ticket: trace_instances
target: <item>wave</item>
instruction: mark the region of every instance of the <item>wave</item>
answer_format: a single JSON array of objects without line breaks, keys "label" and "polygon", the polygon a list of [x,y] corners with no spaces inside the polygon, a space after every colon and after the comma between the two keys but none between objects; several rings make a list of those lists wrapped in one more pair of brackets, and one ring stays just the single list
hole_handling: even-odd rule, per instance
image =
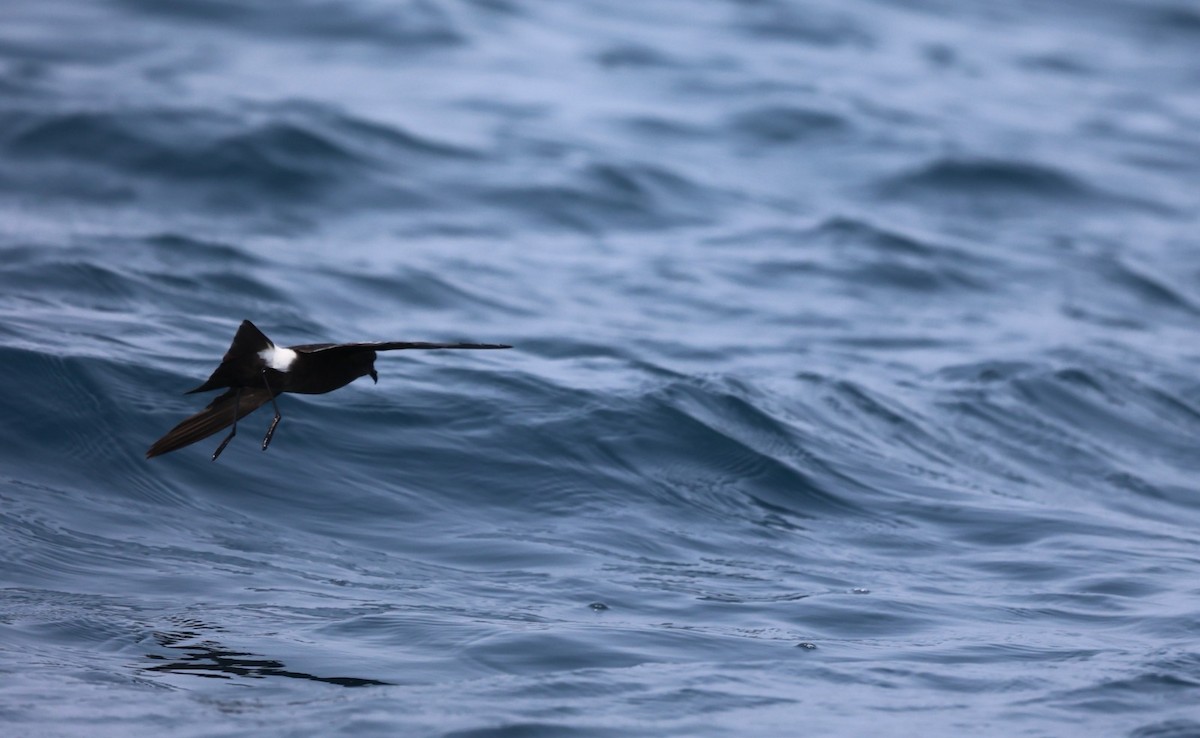
[{"label": "wave", "polygon": [[120,4],[141,15],[166,17],[187,24],[204,23],[254,34],[297,40],[335,40],[344,42],[433,46],[457,45],[464,41],[464,33],[440,4],[426,0],[418,0],[397,4],[352,3],[335,0],[303,0],[284,7],[262,6],[229,0],[181,0],[167,4],[146,0],[120,0]]},{"label": "wave", "polygon": [[966,193],[982,196],[1014,196],[1066,199],[1088,198],[1092,193],[1091,188],[1075,177],[1055,167],[1025,162],[988,159],[963,159],[954,158],[938,160],[889,181],[885,188],[891,193],[924,192],[946,195]]},{"label": "wave", "polygon": [[710,243],[725,246],[737,244],[751,255],[739,264],[738,271],[756,283],[763,285],[816,278],[827,279],[844,289],[931,292],[991,291],[995,285],[981,275],[995,272],[1001,266],[991,259],[942,242],[878,226],[865,219],[834,215],[809,228],[767,228],[711,239]]},{"label": "wave", "polygon": [[866,47],[875,44],[875,38],[854,15],[816,8],[807,8],[800,10],[792,4],[778,0],[767,0],[750,4],[743,4],[739,24],[745,32],[756,38],[792,42],[821,47],[844,46],[848,45]]},{"label": "wave", "polygon": [[614,229],[651,229],[709,222],[728,197],[718,190],[695,181],[679,172],[664,167],[632,163],[592,163],[575,172],[568,181],[541,185],[503,187],[484,191],[485,199],[533,218],[544,224],[592,232]]},{"label": "wave", "polygon": [[[187,202],[221,210],[241,210],[324,202],[352,208],[410,206],[428,201],[415,184],[400,182],[393,173],[434,160],[454,160],[475,156],[470,150],[421,137],[399,129],[322,110],[292,106],[245,116],[219,115],[204,111],[180,109],[144,109],[50,113],[11,111],[0,116],[0,147],[21,167],[11,175],[10,190],[51,192],[76,197],[163,200],[184,197]],[[165,194],[155,183],[171,188]]]},{"label": "wave", "polygon": [[963,158],[952,157],[938,159],[914,170],[888,178],[875,188],[884,199],[912,200],[924,206],[957,207],[963,203],[1010,208],[1013,213],[1064,206],[1087,207],[1110,206],[1160,213],[1170,212],[1166,206],[1134,196],[1108,191],[1058,167],[1018,160]]},{"label": "wave", "polygon": [[[0,256],[6,261],[0,268],[0,283],[11,295],[39,301],[39,320],[77,308],[111,314],[115,318],[142,315],[149,306],[172,305],[186,311],[207,315],[224,310],[254,314],[266,305],[287,305],[288,297],[259,275],[270,273],[267,264],[232,247],[181,236],[166,234],[132,241],[115,239],[75,248],[49,248],[38,244],[0,248]],[[107,248],[122,253],[122,260],[99,260],[96,254]],[[0,306],[15,310],[17,306],[7,306],[0,300]]]},{"label": "wave", "polygon": [[[943,369],[938,376],[953,382],[951,395],[940,401],[955,429],[1026,482],[1026,495],[1055,490],[1077,476],[1077,483],[1095,492],[1107,488],[1111,494],[1103,503],[1155,518],[1165,514],[1159,503],[1167,501],[1188,507],[1196,507],[1185,481],[1173,470],[1188,466],[1192,440],[1200,431],[1200,391],[1192,382],[1175,380],[1148,384],[1133,375],[1111,368],[1100,370],[1078,366],[1054,369],[1039,363],[988,361]],[[1162,458],[1167,464],[1146,466],[1146,458]],[[1129,496],[1130,492],[1143,499],[1139,503]]]},{"label": "wave", "polygon": [[831,112],[788,105],[773,105],[753,108],[733,115],[728,122],[728,130],[733,135],[753,143],[770,144],[787,144],[807,140],[813,137],[847,133],[852,127],[851,122],[844,116]]}]

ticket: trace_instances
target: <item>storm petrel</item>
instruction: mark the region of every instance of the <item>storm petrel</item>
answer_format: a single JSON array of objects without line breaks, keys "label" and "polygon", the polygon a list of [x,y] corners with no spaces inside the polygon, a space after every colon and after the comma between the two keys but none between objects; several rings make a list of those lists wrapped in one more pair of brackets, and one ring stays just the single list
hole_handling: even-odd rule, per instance
[{"label": "storm petrel", "polygon": [[206,381],[186,394],[229,388],[203,410],[181,422],[151,446],[145,455],[150,458],[173,451],[211,436],[232,425],[232,429],[211,456],[216,460],[237,432],[237,421],[268,402],[272,404],[275,414],[262,443],[263,451],[267,449],[282,416],[274,398],[284,392],[322,394],[342,387],[362,376],[369,376],[377,383],[378,376],[373,365],[378,351],[410,349],[506,349],[512,346],[500,344],[407,342],[326,343],[278,347],[249,320],[243,320],[221,363]]}]

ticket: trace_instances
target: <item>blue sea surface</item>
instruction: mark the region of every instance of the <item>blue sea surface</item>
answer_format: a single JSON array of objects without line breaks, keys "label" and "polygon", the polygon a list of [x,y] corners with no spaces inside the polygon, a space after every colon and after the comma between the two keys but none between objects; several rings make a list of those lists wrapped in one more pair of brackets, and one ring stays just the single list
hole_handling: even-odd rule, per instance
[{"label": "blue sea surface", "polygon": [[[1199,736],[1200,710],[1200,6],[1184,0],[656,0],[646,3],[528,0],[39,0],[0,3],[0,735],[7,736],[394,736],[495,738],[645,736]],[[250,415],[218,462],[209,461],[220,436],[148,461],[146,447],[213,397],[182,394],[208,377],[244,318],[281,344],[382,340],[505,342],[513,351],[381,353],[379,377],[326,395],[285,395],[271,449],[260,451],[271,408]]]}]

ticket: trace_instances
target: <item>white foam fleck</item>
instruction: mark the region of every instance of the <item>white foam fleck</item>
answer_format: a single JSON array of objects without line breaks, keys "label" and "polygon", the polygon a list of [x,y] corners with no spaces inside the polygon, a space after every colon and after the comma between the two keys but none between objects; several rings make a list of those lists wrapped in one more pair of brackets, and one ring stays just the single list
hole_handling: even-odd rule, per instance
[{"label": "white foam fleck", "polygon": [[297,353],[293,350],[276,346],[272,346],[257,353],[264,361],[268,367],[281,372],[286,372],[296,359]]}]

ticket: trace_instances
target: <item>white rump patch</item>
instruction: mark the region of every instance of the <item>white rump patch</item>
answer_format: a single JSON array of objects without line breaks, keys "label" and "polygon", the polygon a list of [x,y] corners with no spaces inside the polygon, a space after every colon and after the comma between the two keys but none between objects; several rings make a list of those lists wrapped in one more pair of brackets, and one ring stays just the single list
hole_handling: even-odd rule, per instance
[{"label": "white rump patch", "polygon": [[263,360],[269,368],[282,372],[286,372],[295,360],[298,354],[293,350],[276,346],[272,346],[257,353]]}]

